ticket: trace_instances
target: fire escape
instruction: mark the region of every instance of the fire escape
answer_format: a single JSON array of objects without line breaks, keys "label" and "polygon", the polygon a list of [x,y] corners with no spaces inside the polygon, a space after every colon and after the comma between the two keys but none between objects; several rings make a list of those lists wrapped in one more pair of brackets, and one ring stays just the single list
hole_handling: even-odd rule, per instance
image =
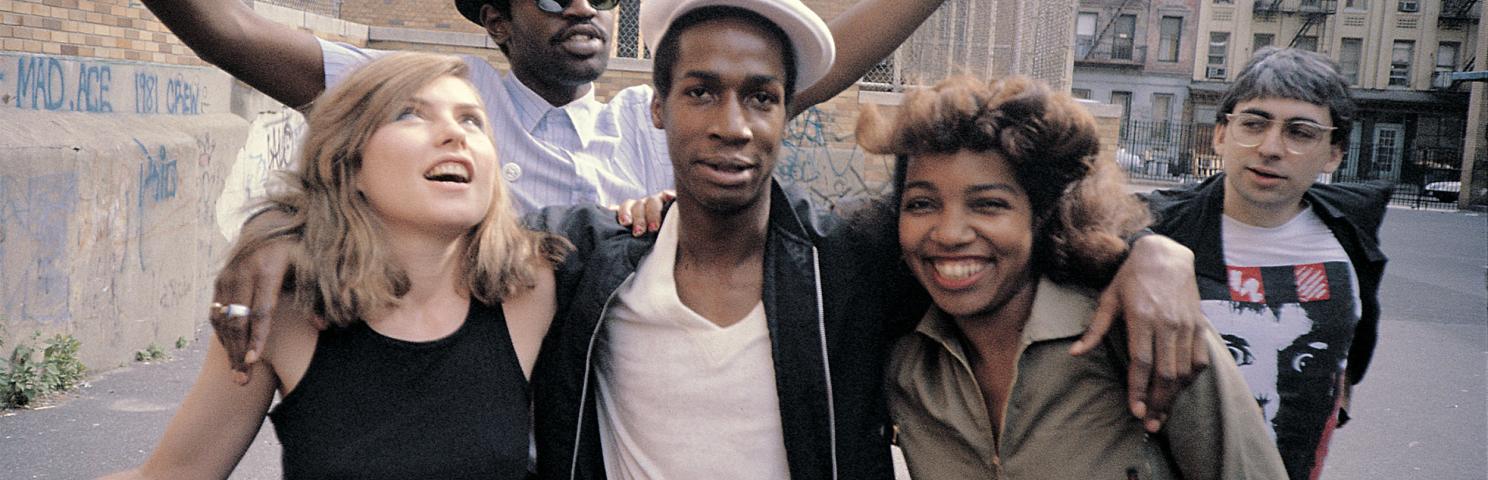
[{"label": "fire escape", "polygon": [[1146,62],[1147,45],[1137,45],[1135,36],[1136,20],[1146,14],[1138,13],[1127,18],[1132,23],[1126,24],[1122,23],[1124,14],[1128,7],[1146,7],[1146,0],[1122,0],[1116,7],[1106,9],[1106,21],[1092,38],[1078,38],[1076,61],[1083,63],[1094,63],[1119,66],[1141,66]]},{"label": "fire escape", "polygon": [[[1315,51],[1318,46],[1316,42],[1325,37],[1326,20],[1337,11],[1337,0],[1257,0],[1254,4],[1253,13],[1257,19],[1273,19],[1278,16],[1294,16],[1300,18],[1302,24],[1288,44],[1289,47],[1309,47]],[[1310,45],[1301,44],[1308,39],[1314,43]]]},{"label": "fire escape", "polygon": [[[1444,0],[1441,12],[1438,18],[1438,28],[1444,30],[1465,28],[1477,23],[1480,15],[1477,0]],[[1432,77],[1432,87],[1441,90],[1450,90],[1455,88],[1459,82],[1475,77],[1463,74],[1474,71],[1476,59],[1475,54],[1461,65],[1460,69],[1456,68],[1448,69],[1443,66],[1438,66]],[[1473,54],[1472,50],[1458,53]]]}]

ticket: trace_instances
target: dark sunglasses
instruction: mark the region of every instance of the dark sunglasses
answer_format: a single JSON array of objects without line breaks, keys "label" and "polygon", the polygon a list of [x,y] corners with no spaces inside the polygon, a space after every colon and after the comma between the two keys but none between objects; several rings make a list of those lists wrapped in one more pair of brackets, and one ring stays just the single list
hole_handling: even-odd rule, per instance
[{"label": "dark sunglasses", "polygon": [[[554,14],[561,13],[569,7],[575,0],[536,0],[536,4],[539,9],[545,12]],[[592,0],[588,2],[593,9],[601,11],[614,9],[619,4],[619,0]]]}]

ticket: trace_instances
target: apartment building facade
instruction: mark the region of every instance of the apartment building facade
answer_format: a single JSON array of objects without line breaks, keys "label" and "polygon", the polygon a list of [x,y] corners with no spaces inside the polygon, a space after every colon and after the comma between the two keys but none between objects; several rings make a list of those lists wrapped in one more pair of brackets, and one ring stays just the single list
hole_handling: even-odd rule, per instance
[{"label": "apartment building facade", "polygon": [[1124,121],[1178,122],[1183,120],[1197,47],[1195,42],[1200,0],[1083,0],[1078,3],[1075,26],[1074,79],[1071,91],[1076,97],[1114,104],[1122,108]]},{"label": "apartment building facade", "polygon": [[1478,31],[1483,2],[1475,0],[1200,0],[1197,28],[1198,47],[1191,73],[1189,116],[1194,122],[1213,123],[1220,96],[1255,51],[1268,46],[1301,48],[1321,52],[1336,61],[1353,86],[1351,93],[1362,109],[1353,127],[1346,158],[1337,175],[1343,178],[1374,178],[1415,185],[1446,179],[1461,162],[1469,96],[1467,86],[1450,80],[1450,73],[1475,69]]}]

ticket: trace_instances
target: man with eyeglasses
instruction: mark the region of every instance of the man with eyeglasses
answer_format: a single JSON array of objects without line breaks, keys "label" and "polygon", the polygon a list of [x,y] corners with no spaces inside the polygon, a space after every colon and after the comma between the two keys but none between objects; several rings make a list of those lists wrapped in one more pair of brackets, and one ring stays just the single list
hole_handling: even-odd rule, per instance
[{"label": "man with eyeglasses", "polygon": [[[610,55],[618,0],[454,0],[455,7],[464,18],[481,26],[508,59],[510,72],[502,73],[481,57],[467,56],[472,79],[487,107],[496,146],[502,157],[501,173],[509,184],[515,205],[524,212],[550,205],[583,204],[615,204],[672,188],[673,180],[663,134],[649,123],[650,86],[644,85],[620,90],[605,103],[596,99],[593,82],[605,72]],[[303,109],[328,86],[337,83],[360,64],[385,52],[325,40],[264,18],[239,0],[144,0],[145,5],[174,33],[203,59],[284,104]],[[835,37],[846,38],[833,69],[823,80],[797,95],[787,111],[790,117],[843,91],[904,41],[944,0],[864,0],[839,16],[829,25]]]},{"label": "man with eyeglasses", "polygon": [[1387,183],[1317,184],[1320,174],[1331,174],[1341,163],[1356,109],[1343,78],[1329,58],[1308,50],[1266,48],[1257,53],[1223,96],[1212,141],[1224,171],[1192,187],[1151,193],[1147,199],[1156,219],[1153,229],[1193,249],[1203,312],[1221,334],[1252,389],[1292,480],[1319,478],[1331,431],[1348,420],[1346,408],[1351,387],[1362,379],[1376,343],[1379,315],[1377,292],[1386,260],[1379,248],[1378,231],[1392,190]]}]

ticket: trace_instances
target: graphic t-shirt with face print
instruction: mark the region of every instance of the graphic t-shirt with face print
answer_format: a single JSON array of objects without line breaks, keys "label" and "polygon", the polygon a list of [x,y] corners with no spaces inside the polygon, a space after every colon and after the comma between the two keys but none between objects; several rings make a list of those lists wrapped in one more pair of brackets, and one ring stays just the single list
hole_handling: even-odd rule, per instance
[{"label": "graphic t-shirt with face print", "polygon": [[1212,279],[1199,278],[1203,311],[1224,340],[1257,400],[1292,480],[1314,478],[1320,471],[1329,435],[1336,424],[1348,353],[1361,312],[1356,276],[1346,252],[1331,231],[1309,208],[1279,228],[1249,226],[1227,216],[1222,219],[1222,241],[1227,272],[1224,285]]}]

